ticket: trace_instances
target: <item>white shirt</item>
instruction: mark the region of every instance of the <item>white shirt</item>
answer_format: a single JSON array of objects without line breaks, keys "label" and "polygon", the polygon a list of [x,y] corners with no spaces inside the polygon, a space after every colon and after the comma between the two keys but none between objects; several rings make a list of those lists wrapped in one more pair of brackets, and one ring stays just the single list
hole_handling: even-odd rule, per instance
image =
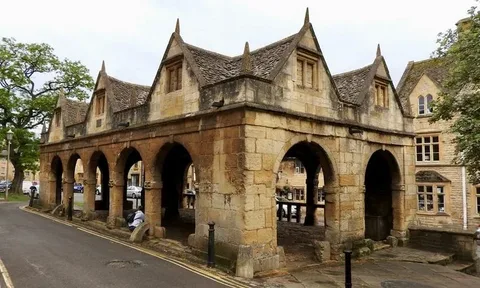
[{"label": "white shirt", "polygon": [[132,223],[129,223],[129,226],[132,226],[137,227],[140,223],[144,222],[145,218],[145,216],[143,212],[139,210],[135,212],[135,214],[134,219]]}]

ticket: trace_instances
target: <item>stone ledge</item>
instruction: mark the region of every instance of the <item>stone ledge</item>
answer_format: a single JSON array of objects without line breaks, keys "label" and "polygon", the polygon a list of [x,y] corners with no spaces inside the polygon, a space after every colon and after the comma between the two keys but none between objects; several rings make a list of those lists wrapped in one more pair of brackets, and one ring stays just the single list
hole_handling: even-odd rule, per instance
[{"label": "stone ledge", "polygon": [[464,230],[452,227],[446,227],[442,228],[438,227],[431,227],[415,225],[412,225],[408,227],[409,230],[420,231],[428,231],[440,233],[456,234],[461,235],[470,236],[474,239],[476,232],[475,230]]}]

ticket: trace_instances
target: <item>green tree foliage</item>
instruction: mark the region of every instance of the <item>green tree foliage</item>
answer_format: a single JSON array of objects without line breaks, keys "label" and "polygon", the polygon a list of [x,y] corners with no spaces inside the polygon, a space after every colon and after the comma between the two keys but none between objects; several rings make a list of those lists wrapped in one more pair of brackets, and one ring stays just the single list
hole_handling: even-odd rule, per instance
[{"label": "green tree foliage", "polygon": [[452,120],[451,132],[455,133],[455,141],[458,154],[456,162],[466,166],[471,179],[475,183],[480,183],[480,14],[477,7],[472,7],[468,12],[470,17],[461,22],[455,30],[449,29],[444,33],[439,34],[439,47],[433,55],[445,61],[449,68],[449,73],[446,80],[443,84],[441,95],[434,105],[434,114],[431,121]]},{"label": "green tree foliage", "polygon": [[6,130],[11,129],[14,133],[11,148],[10,158],[15,170],[14,180],[12,184],[12,191],[20,194],[25,170],[38,171],[39,151],[39,141],[31,131],[42,126],[52,118],[52,113],[61,90],[68,96],[74,95],[74,97],[80,100],[86,99],[94,84],[87,68],[79,62],[66,59],[62,60],[55,55],[52,47],[47,44],[32,44],[20,43],[11,38],[3,38],[0,42],[0,139],[5,139]]}]

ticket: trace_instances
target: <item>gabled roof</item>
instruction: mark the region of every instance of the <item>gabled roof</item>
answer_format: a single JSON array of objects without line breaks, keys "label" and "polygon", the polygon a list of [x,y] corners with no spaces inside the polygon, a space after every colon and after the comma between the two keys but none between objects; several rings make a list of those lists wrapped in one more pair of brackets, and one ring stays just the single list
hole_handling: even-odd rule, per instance
[{"label": "gabled roof", "polygon": [[415,87],[422,76],[425,75],[431,79],[437,86],[441,87],[448,74],[448,70],[449,68],[446,62],[442,59],[437,58],[414,62],[414,61],[409,62],[398,84],[398,89],[400,98],[402,101],[402,105],[408,105],[409,97]]},{"label": "gabled roof", "polygon": [[362,105],[361,99],[362,99],[361,95],[364,91],[371,84],[368,80],[371,71],[374,65],[372,64],[362,68],[347,72],[335,75],[333,77],[338,90],[340,99],[346,102],[357,105]]},{"label": "gabled roof", "polygon": [[107,75],[113,95],[110,99],[110,104],[114,113],[124,110],[142,105],[146,103],[147,98],[150,86],[139,85],[137,84],[125,82]]},{"label": "gabled roof", "polygon": [[62,111],[61,113],[63,122],[65,127],[66,127],[81,123],[85,120],[89,104],[87,103],[70,99],[65,99],[61,106]]},{"label": "gabled roof", "polygon": [[[243,59],[243,55],[231,57],[210,51],[185,43],[186,48],[190,51],[192,56],[202,75],[205,80],[205,85],[208,85],[217,83],[227,79],[239,76]],[[281,60],[285,52],[289,48],[297,34],[295,34],[281,40],[251,52],[250,52],[252,64],[253,76],[265,79],[269,79],[274,69]]]},{"label": "gabled roof", "polygon": [[416,180],[416,182],[425,182],[429,183],[436,182],[450,182],[450,180],[435,171],[420,171],[415,174]]}]

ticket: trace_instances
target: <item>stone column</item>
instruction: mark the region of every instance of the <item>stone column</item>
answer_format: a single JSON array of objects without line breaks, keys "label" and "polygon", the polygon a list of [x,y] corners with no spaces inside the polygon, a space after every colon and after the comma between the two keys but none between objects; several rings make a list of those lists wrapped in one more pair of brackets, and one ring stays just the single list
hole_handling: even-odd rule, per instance
[{"label": "stone column", "polygon": [[123,183],[121,184],[115,183],[111,180],[109,184],[110,190],[110,200],[109,215],[107,219],[107,228],[121,227],[122,223],[121,219],[123,219],[123,191],[124,187]]},{"label": "stone column", "polygon": [[306,184],[307,188],[306,195],[306,215],[304,225],[307,226],[314,226],[317,221],[315,213],[317,208],[313,205],[315,205],[317,201],[318,187],[318,174],[314,174],[313,176],[311,175],[307,175]]},{"label": "stone column", "polygon": [[325,207],[324,211],[325,219],[325,240],[330,242],[333,252],[334,253],[339,252],[335,250],[340,243],[340,196],[339,192],[340,188],[331,186],[325,186]]},{"label": "stone column", "polygon": [[63,202],[65,210],[66,211],[68,211],[69,207],[69,197],[72,197],[72,205],[75,205],[73,204],[74,202],[73,188],[74,180],[72,179],[65,179],[65,181],[63,183]]},{"label": "stone column", "polygon": [[407,226],[406,228],[405,213],[405,185],[392,185],[392,197],[393,219],[393,228],[391,232],[391,235],[398,238],[402,238],[406,237],[406,232]]},{"label": "stone column", "polygon": [[84,213],[87,213],[95,211],[95,197],[96,183],[95,179],[84,180],[84,192],[83,196],[84,200],[84,204],[83,209]]},{"label": "stone column", "polygon": [[145,210],[146,222],[150,223],[149,235],[158,237],[159,238],[163,238],[165,235],[165,229],[161,225],[161,191],[162,183],[147,180],[145,183]]}]

